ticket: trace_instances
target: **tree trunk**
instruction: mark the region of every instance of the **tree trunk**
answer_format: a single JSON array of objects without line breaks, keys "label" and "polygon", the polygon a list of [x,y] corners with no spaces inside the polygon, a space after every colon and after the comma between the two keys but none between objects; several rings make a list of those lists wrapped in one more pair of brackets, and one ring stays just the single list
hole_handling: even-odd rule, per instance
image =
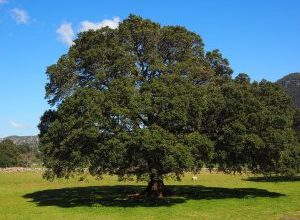
[{"label": "tree trunk", "polygon": [[149,197],[162,197],[168,195],[167,190],[162,180],[158,180],[152,179],[151,180],[148,184],[147,188],[141,194],[142,196]]}]

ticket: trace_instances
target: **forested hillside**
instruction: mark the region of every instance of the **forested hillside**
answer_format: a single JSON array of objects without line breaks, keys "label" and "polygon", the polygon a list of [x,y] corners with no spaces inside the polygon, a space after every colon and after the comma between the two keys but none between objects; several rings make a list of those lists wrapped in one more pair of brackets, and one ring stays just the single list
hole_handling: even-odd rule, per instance
[{"label": "forested hillside", "polygon": [[291,73],[285,76],[276,82],[283,86],[287,92],[292,98],[297,109],[298,108],[299,110],[300,106],[300,73],[299,72],[295,73]]},{"label": "forested hillside", "polygon": [[8,136],[10,137],[0,138],[0,168],[11,167],[17,166],[28,167],[33,165],[39,163],[39,154],[40,154],[38,150],[38,137],[36,136]]},{"label": "forested hillside", "polygon": [[13,141],[14,144],[19,145],[28,145],[33,147],[37,147],[39,140],[38,141],[38,136],[17,136],[13,135],[15,136],[9,136],[4,138],[0,138],[0,142],[6,139],[8,139],[12,141]]}]

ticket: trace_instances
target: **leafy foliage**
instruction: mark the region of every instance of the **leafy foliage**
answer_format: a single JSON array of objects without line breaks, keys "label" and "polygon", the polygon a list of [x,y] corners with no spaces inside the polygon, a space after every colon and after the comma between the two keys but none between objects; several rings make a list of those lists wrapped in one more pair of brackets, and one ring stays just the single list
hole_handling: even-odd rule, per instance
[{"label": "leafy foliage", "polygon": [[40,130],[40,148],[43,153],[43,161],[48,170],[45,175],[50,179],[57,177],[68,177],[76,173],[83,173],[85,168],[89,169],[90,173],[101,178],[104,173],[116,174],[122,179],[136,177],[140,179],[162,180],[166,175],[180,179],[185,171],[198,171],[205,165],[217,164],[220,169],[226,172],[241,172],[246,169],[256,173],[293,175],[299,168],[299,153],[296,149],[297,141],[292,128],[294,113],[290,100],[279,86],[266,81],[250,83],[249,77],[245,74],[241,74],[235,79],[231,79],[232,70],[227,59],[217,50],[205,53],[201,37],[179,26],[162,26],[149,20],[131,15],[114,30],[107,27],[96,31],[81,32],[68,53],[60,58],[57,63],[48,67],[47,74],[49,81],[46,86],[46,97],[52,106],[56,105],[56,110],[49,110],[41,117]]},{"label": "leafy foliage", "polygon": [[[240,74],[234,81],[223,84],[220,88],[222,95],[223,103],[212,106],[210,113],[205,115],[209,116],[208,122],[213,114],[214,120],[218,122],[212,127],[210,127],[208,131],[212,140],[215,140],[216,146],[215,154],[216,152],[215,162],[219,164],[220,168],[226,172],[240,172],[244,169],[250,170],[255,173],[261,173],[265,174],[278,173],[289,175],[288,172],[295,173],[300,166],[295,164],[299,157],[299,152],[295,153],[297,143],[294,132],[292,128],[294,110],[291,107],[289,99],[278,85],[266,81],[250,83],[249,80],[241,80]],[[283,168],[281,163],[285,163],[289,164],[290,172],[286,167]],[[286,158],[293,158],[294,161],[286,162]],[[250,77],[243,75],[246,79]],[[219,112],[212,112],[217,110]]]},{"label": "leafy foliage", "polygon": [[5,140],[0,143],[0,167],[10,167],[18,165],[20,159],[17,147],[11,140]]}]

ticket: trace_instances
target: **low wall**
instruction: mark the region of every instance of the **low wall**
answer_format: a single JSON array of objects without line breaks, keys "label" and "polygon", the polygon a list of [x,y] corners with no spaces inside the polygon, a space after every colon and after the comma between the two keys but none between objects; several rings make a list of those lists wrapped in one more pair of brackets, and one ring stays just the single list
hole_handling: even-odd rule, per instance
[{"label": "low wall", "polygon": [[45,168],[38,168],[22,167],[10,167],[8,168],[0,168],[0,173],[3,172],[1,173],[6,172],[4,173],[11,172],[38,172],[45,171]]}]

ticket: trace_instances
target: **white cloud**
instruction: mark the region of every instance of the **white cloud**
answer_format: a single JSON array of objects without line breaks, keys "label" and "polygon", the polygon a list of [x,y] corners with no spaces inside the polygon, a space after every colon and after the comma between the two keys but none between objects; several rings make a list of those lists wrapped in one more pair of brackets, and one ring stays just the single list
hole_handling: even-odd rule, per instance
[{"label": "white cloud", "polygon": [[12,120],[9,122],[12,127],[17,129],[21,129],[28,128],[28,126],[24,124],[15,122],[15,121]]},{"label": "white cloud", "polygon": [[102,21],[97,23],[86,20],[81,22],[80,25],[79,32],[91,30],[95,30],[100,29],[107,26],[113,29],[116,29],[118,27],[120,20],[120,18],[119,17],[115,17],[112,19],[105,19]]},{"label": "white cloud", "polygon": [[15,21],[19,24],[24,24],[28,23],[30,18],[28,14],[25,10],[17,8],[15,8],[11,10],[11,14]]},{"label": "white cloud", "polygon": [[72,24],[67,22],[62,24],[61,25],[56,31],[56,32],[58,35],[60,41],[70,46],[74,44],[73,40],[74,34],[74,32],[72,28]]},{"label": "white cloud", "polygon": [[7,2],[6,0],[0,0],[0,4],[3,4]]},{"label": "white cloud", "polygon": [[[121,20],[119,17],[115,17],[112,19],[105,19],[100,22],[93,22],[86,20],[80,22],[78,33],[79,32],[91,30],[96,30],[107,26],[113,29],[117,28]],[[73,39],[75,35],[75,33],[72,27],[72,23],[68,22],[63,22],[60,26],[56,31],[57,34],[60,41],[70,46],[74,45]]]}]

